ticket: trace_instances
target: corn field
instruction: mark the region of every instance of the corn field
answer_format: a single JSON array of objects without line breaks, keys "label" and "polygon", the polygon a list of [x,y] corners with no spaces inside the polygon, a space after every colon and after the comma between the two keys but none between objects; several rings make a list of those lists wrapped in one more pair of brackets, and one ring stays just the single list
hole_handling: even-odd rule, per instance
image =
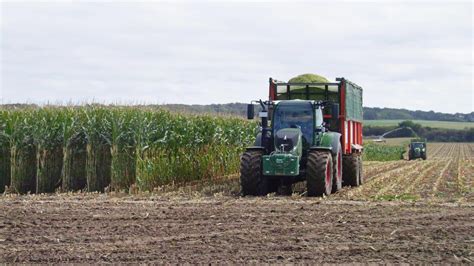
[{"label": "corn field", "polygon": [[49,193],[57,190],[66,191],[87,190],[85,191],[125,190],[133,185],[144,191],[151,190],[158,186],[173,183],[183,183],[195,180],[208,179],[238,172],[240,154],[246,146],[252,142],[256,125],[238,118],[230,117],[218,117],[177,114],[162,110],[133,107],[117,107],[85,106],[83,107],[49,107],[29,109],[16,109],[0,110],[0,193],[8,186],[11,192],[22,193]]},{"label": "corn field", "polygon": [[369,143],[364,143],[364,150],[363,157],[364,161],[390,161],[403,159],[406,152],[406,147],[403,145],[382,145],[375,143]]}]

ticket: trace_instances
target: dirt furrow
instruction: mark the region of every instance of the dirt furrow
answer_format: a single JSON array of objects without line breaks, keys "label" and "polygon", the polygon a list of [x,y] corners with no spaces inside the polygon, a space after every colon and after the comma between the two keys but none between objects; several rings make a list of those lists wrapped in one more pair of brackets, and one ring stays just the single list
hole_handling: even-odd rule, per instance
[{"label": "dirt furrow", "polygon": [[381,164],[374,165],[370,165],[368,166],[364,165],[363,172],[364,170],[364,177],[366,181],[367,181],[382,173],[385,173],[391,171],[400,167],[406,164],[405,161],[394,161],[390,162],[381,162]]},{"label": "dirt furrow", "polygon": [[132,197],[118,198],[101,195],[77,195],[73,197],[59,196],[11,197],[0,198],[0,263],[197,263],[349,263],[353,262],[404,263],[457,263],[474,259],[471,252],[474,208],[469,206],[417,205],[400,202],[387,204],[372,202],[359,203],[317,199],[280,197],[256,198],[217,197],[191,198],[136,198]]},{"label": "dirt furrow", "polygon": [[462,188],[459,184],[457,161],[456,163],[452,163],[444,172],[440,179],[436,185],[437,190],[432,192],[432,196],[433,194],[432,200],[441,201],[445,201],[452,202],[458,200],[463,197],[463,193]]},{"label": "dirt furrow", "polygon": [[392,168],[384,172],[382,172],[368,178],[367,182],[365,182],[362,186],[355,188],[345,188],[339,193],[335,195],[336,198],[347,199],[369,199],[374,197],[379,191],[381,189],[391,182],[390,179],[397,175],[403,174],[407,170],[422,164],[424,163],[420,161],[410,161],[412,162],[404,161],[399,161],[399,164],[397,164],[397,167]]},{"label": "dirt furrow", "polygon": [[414,180],[407,185],[403,193],[417,195],[421,198],[425,198],[428,196],[429,192],[435,189],[434,187],[439,186],[439,181],[442,179],[440,178],[452,163],[453,159],[450,159],[446,161],[442,160],[438,160],[434,163],[434,167],[429,168],[424,171],[418,173]]},{"label": "dirt furrow", "polygon": [[435,161],[420,161],[419,165],[409,170],[411,171],[406,171],[398,173],[390,178],[386,184],[379,190],[376,196],[391,195],[398,195],[402,194],[406,187],[410,185],[418,176],[423,175],[432,170],[430,169],[436,168],[437,164]]}]

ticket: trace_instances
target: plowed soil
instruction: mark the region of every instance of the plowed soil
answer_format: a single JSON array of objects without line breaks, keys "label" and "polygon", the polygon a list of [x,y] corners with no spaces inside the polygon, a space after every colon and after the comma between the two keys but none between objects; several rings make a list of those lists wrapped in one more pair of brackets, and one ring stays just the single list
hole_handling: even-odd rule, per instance
[{"label": "plowed soil", "polygon": [[0,195],[0,262],[33,263],[93,263],[97,262],[154,263],[320,263],[379,262],[412,263],[474,263],[474,205],[472,201],[473,146],[468,144],[436,144],[429,147],[431,152],[428,161],[366,162],[364,169],[367,179],[363,187],[347,188],[326,198],[307,198],[296,193],[291,197],[270,196],[258,198],[242,198],[235,195],[239,185],[235,178],[209,184],[193,186],[178,193],[156,193],[148,195],[92,194],[16,195]]}]

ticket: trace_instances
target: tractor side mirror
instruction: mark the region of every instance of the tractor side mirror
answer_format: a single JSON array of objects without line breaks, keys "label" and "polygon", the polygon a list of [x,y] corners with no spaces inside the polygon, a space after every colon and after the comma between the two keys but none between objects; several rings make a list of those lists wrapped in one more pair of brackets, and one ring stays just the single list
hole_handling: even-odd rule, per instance
[{"label": "tractor side mirror", "polygon": [[254,119],[255,113],[254,105],[252,104],[248,104],[247,107],[247,119],[251,120]]},{"label": "tractor side mirror", "polygon": [[331,105],[331,116],[333,120],[337,120],[338,119],[340,114],[339,111],[339,104],[335,103]]}]

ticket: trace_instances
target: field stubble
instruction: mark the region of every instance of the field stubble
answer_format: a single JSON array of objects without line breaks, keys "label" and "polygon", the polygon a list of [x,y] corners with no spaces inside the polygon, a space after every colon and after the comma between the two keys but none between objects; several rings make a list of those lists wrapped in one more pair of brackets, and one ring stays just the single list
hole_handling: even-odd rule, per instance
[{"label": "field stubble", "polygon": [[357,188],[345,189],[332,197],[336,199],[364,200],[379,199],[400,199],[419,200],[433,202],[468,202],[472,203],[474,199],[473,194],[474,156],[474,143],[428,143],[428,160],[424,161],[420,159],[413,161],[395,161],[387,163],[379,162],[365,162],[364,168],[364,172],[366,183],[362,186]]}]

